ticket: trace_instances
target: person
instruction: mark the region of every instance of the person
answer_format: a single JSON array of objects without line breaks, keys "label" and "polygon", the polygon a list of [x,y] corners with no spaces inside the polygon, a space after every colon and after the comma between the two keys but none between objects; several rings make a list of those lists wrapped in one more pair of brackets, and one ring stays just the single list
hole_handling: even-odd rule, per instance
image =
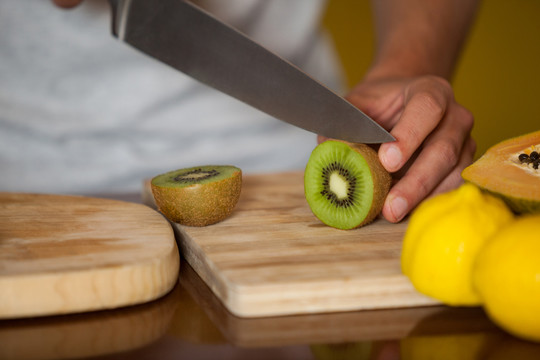
[{"label": "person", "polygon": [[[75,11],[55,15],[35,2],[26,6],[15,0],[0,0],[0,27],[3,34],[14,35],[1,48],[15,59],[10,65],[17,68],[32,62],[32,73],[16,73],[1,83],[17,95],[5,98],[8,90],[1,91],[4,111],[0,115],[1,164],[4,169],[0,186],[3,190],[84,192],[133,190],[141,178],[191,162],[231,162],[249,172],[298,169],[304,166],[314,145],[312,134],[277,121],[185,78],[109,40],[103,40],[103,29],[107,14],[93,2],[85,2]],[[476,146],[470,135],[473,122],[472,114],[455,100],[450,80],[479,3],[471,0],[379,0],[373,2],[377,42],[373,63],[362,81],[347,94],[346,98],[390,131],[397,141],[383,144],[378,149],[381,162],[396,179],[383,207],[383,216],[391,222],[399,222],[421,201],[431,195],[453,188],[461,182],[460,171],[472,161]],[[324,33],[316,28],[324,7],[324,0],[267,1],[253,0],[199,0],[198,4],[298,66],[337,92],[343,91],[336,59]],[[34,33],[18,25],[17,16],[32,17],[28,24],[37,26]],[[53,0],[60,7],[74,7],[80,0]],[[19,77],[35,85],[30,93],[24,91]],[[46,12],[57,19],[45,23],[41,15]],[[0,75],[5,77],[9,69],[0,67]],[[31,105],[42,96],[41,107]],[[29,35],[31,43],[24,43],[23,35]],[[37,125],[38,131],[29,130],[31,125]],[[55,30],[55,21],[63,21]],[[52,42],[55,36],[62,42]]]}]

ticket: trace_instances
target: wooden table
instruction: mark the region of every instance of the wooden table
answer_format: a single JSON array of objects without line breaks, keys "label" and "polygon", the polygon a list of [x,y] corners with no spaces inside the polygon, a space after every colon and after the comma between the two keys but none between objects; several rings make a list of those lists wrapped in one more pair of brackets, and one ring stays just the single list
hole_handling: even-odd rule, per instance
[{"label": "wooden table", "polygon": [[[0,321],[0,359],[60,359],[77,358],[110,359],[328,359],[336,358],[379,359],[391,355],[404,359],[438,358],[461,359],[507,358],[532,359],[540,358],[540,345],[521,341],[503,332],[488,319],[481,308],[452,308],[441,306],[354,311],[253,318],[241,318],[232,314],[186,261],[182,258],[178,283],[168,295],[149,303],[125,308],[71,315]],[[137,202],[141,201],[137,195],[121,199]]]},{"label": "wooden table", "polygon": [[418,359],[421,354],[432,354],[436,359],[450,354],[456,358],[484,359],[486,354],[507,351],[540,356],[540,346],[520,341],[502,332],[488,319],[480,308],[451,308],[443,306],[418,307],[414,308],[347,312],[259,318],[239,318],[230,313],[189,265],[182,260],[180,279],[175,288],[166,296],[151,303],[114,310],[41,318],[0,321],[0,359],[63,359],[74,358],[117,359],[215,359],[223,358],[246,359],[329,359],[337,357],[362,359],[361,354],[370,353],[376,358],[385,353],[399,353],[403,359]]}]

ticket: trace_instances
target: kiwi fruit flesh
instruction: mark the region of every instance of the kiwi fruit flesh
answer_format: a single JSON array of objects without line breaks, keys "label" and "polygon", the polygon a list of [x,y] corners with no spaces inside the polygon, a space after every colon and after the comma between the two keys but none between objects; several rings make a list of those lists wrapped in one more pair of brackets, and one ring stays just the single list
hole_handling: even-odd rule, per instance
[{"label": "kiwi fruit flesh", "polygon": [[334,140],[328,140],[318,145],[313,151],[307,163],[304,175],[304,188],[306,200],[315,216],[326,225],[340,229],[351,229],[360,227],[373,221],[380,213],[391,185],[391,177],[379,161],[376,151],[367,145]]},{"label": "kiwi fruit flesh", "polygon": [[242,173],[240,168],[228,165],[207,165],[176,170],[159,175],[151,179],[151,188],[157,208],[166,218],[173,222],[189,226],[204,226],[217,223],[225,219],[231,214],[237,203],[240,195],[242,183]]}]

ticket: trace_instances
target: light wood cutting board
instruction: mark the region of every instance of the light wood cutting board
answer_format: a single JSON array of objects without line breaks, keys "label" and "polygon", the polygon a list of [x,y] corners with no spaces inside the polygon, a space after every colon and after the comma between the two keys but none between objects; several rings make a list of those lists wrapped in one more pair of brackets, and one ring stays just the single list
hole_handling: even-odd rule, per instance
[{"label": "light wood cutting board", "polygon": [[437,302],[418,293],[400,270],[400,258],[402,238],[408,223],[393,224],[381,219],[365,227],[349,231],[335,229],[324,225],[313,215],[306,202],[303,190],[303,172],[244,176],[240,200],[231,217],[218,224],[200,228],[183,226],[173,223],[183,256],[223,303],[228,310],[239,317],[263,317],[268,316],[433,305]]},{"label": "light wood cutting board", "polygon": [[179,254],[172,228],[162,215],[144,205],[118,201],[86,197],[9,193],[0,193],[0,318],[12,318],[61,314],[113,308],[146,302],[158,298],[172,289],[177,280],[179,268]]}]

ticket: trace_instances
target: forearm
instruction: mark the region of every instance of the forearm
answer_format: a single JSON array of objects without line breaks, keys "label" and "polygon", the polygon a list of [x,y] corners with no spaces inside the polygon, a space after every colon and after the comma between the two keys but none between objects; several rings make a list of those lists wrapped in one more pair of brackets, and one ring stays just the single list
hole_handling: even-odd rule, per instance
[{"label": "forearm", "polygon": [[450,80],[469,30],[473,22],[480,0],[373,0],[372,5],[375,19],[376,47],[374,62],[367,75],[368,78],[396,76],[403,77],[425,75],[436,75]]}]

